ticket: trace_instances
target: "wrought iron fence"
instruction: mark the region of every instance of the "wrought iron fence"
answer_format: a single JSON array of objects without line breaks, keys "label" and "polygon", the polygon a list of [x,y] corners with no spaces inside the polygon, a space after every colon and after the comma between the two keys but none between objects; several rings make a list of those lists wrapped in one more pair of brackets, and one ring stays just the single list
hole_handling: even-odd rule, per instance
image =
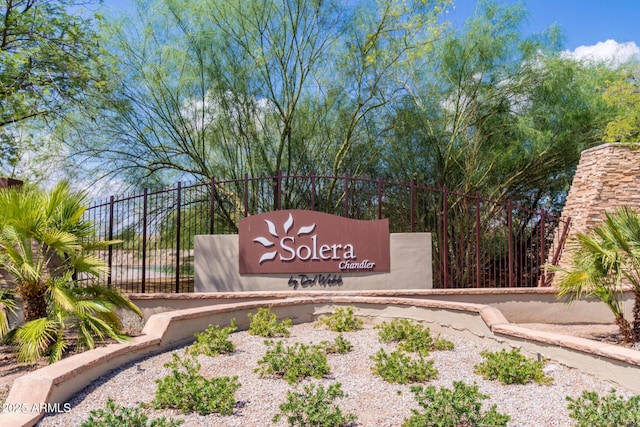
[{"label": "wrought iron fence", "polygon": [[531,210],[510,202],[492,201],[477,195],[470,195],[408,183],[392,183],[378,179],[313,175],[305,176],[285,176],[280,174],[273,177],[246,177],[235,180],[212,180],[208,183],[182,185],[157,191],[146,190],[141,194],[115,197],[93,204],[85,212],[96,224],[98,239],[119,241],[100,254],[109,266],[108,284],[129,292],[193,292],[194,236],[198,234],[236,234],[239,219],[246,216],[280,209],[309,209],[357,219],[373,219],[388,218],[391,232],[432,232],[434,288],[505,287],[522,287],[545,286],[549,281],[542,269],[543,264],[558,261],[570,223],[540,210]]}]

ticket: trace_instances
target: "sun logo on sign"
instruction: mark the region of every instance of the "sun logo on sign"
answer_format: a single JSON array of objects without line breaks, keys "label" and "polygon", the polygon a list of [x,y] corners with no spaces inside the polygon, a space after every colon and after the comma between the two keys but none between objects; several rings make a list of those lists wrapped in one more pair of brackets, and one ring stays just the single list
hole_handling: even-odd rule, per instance
[{"label": "sun logo on sign", "polygon": [[[289,214],[288,219],[283,223],[284,236],[281,238],[278,233],[275,225],[272,221],[264,220],[267,225],[269,234],[277,239],[273,242],[270,237],[264,237],[260,236],[255,238],[253,242],[259,243],[266,248],[270,248],[277,245],[285,250],[290,248],[284,244],[288,241],[295,244],[295,237],[297,237],[310,234],[315,230],[316,224],[300,227],[295,235],[296,236],[289,236],[289,232],[292,228],[294,224],[294,220],[291,214]],[[266,252],[260,257],[259,264],[268,261],[274,260],[278,254],[277,246],[275,250]],[[281,255],[281,260],[290,260],[293,258],[285,258]]]}]

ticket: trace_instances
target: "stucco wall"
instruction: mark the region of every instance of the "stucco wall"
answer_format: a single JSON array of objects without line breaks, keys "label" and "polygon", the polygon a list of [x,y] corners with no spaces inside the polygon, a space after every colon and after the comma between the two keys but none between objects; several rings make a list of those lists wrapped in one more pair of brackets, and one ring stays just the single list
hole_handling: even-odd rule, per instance
[{"label": "stucco wall", "polygon": [[[146,319],[155,314],[171,311],[198,308],[230,303],[262,301],[300,297],[319,297],[348,296],[421,299],[486,305],[500,310],[510,323],[540,323],[579,324],[592,323],[611,324],[614,320],[613,316],[604,304],[594,299],[583,299],[570,304],[558,299],[553,288],[519,288],[485,289],[475,289],[382,290],[364,291],[298,291],[214,293],[164,294],[129,294],[130,299],[142,310]],[[631,313],[634,295],[627,291],[623,299],[625,313]]]},{"label": "stucco wall", "polygon": [[[239,275],[238,235],[196,235],[195,240],[195,292],[233,292],[256,291],[281,291],[294,290],[289,284],[290,275],[271,274],[267,275]],[[344,284],[331,286],[316,284],[303,288],[307,290],[325,290],[332,289],[339,290],[428,289],[432,288],[432,250],[430,233],[395,233],[390,235],[391,273],[372,273],[366,272],[341,274]]]}]

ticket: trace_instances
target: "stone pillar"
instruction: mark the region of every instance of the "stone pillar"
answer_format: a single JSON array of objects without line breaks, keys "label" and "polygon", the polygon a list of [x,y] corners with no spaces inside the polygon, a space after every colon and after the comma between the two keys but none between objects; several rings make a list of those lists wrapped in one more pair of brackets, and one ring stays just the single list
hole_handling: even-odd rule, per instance
[{"label": "stone pillar", "polygon": [[[605,211],[610,212],[617,207],[625,205],[640,211],[640,145],[633,146],[617,143],[606,143],[583,151],[562,213],[562,218],[571,217],[571,227],[568,237],[568,243],[578,232],[583,232],[603,221]],[[559,266],[565,265],[569,262],[571,250],[570,244],[565,244],[565,248],[560,259]]]}]

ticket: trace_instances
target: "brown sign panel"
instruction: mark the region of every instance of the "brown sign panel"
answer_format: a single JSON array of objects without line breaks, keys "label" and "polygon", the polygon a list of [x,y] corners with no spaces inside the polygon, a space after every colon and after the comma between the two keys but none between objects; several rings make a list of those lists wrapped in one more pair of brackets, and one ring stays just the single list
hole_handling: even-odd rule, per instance
[{"label": "brown sign panel", "polygon": [[239,274],[281,273],[285,274],[312,273],[390,272],[390,245],[388,219],[369,221],[355,220],[313,211],[299,210],[285,210],[256,215],[241,219],[239,225]]}]

